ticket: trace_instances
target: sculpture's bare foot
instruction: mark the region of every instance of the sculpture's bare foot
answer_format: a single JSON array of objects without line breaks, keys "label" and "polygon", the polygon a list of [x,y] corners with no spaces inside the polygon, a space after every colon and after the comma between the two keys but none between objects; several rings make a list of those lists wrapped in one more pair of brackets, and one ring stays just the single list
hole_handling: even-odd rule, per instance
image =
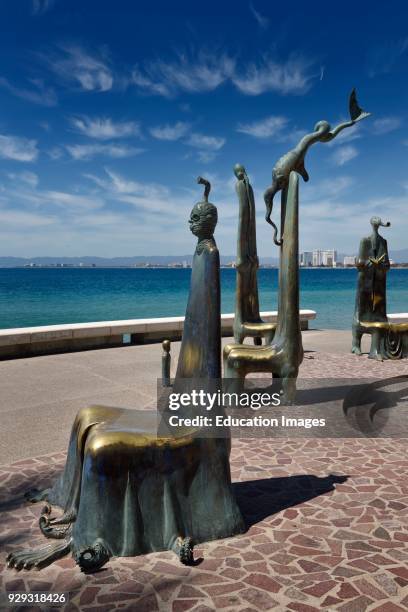
[{"label": "sculpture's bare foot", "polygon": [[70,533],[72,524],[76,519],[76,513],[75,509],[71,509],[63,514],[61,517],[53,518],[51,516],[52,509],[50,504],[46,504],[43,509],[39,521],[39,525],[42,532],[47,538],[61,539],[65,538]]},{"label": "sculpture's bare foot", "polygon": [[351,353],[361,356],[359,355],[362,355],[361,349],[359,347],[355,346],[353,346],[351,350]]},{"label": "sculpture's bare foot", "polygon": [[67,555],[71,550],[72,539],[67,537],[67,539],[59,543],[48,544],[47,546],[31,550],[24,550],[9,554],[7,558],[7,566],[10,568],[14,568],[18,571],[22,569],[28,570],[33,569],[37,569],[38,570],[49,565],[53,562]]},{"label": "sculpture's bare foot", "polygon": [[33,488],[24,494],[24,496],[27,501],[35,503],[36,502],[42,501],[46,501],[48,497],[50,490],[49,488],[40,490],[36,488]]},{"label": "sculpture's bare foot", "polygon": [[194,547],[193,543],[192,538],[188,537],[184,538],[178,537],[175,542],[173,549],[179,558],[182,564],[187,565],[194,565],[195,563],[193,551]]},{"label": "sculpture's bare foot", "polygon": [[100,569],[103,565],[109,561],[111,555],[110,554],[102,542],[97,540],[93,545],[74,552],[74,558],[83,573],[91,573]]}]

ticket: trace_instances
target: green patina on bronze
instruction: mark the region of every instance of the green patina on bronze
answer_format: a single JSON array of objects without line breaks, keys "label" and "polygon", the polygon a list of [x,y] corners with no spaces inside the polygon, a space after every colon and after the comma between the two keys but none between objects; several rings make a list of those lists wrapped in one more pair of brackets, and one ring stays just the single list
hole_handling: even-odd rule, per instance
[{"label": "green patina on bronze", "polygon": [[257,275],[259,264],[257,253],[255,203],[253,190],[245,169],[241,164],[235,164],[234,173],[237,179],[236,185],[239,207],[236,270],[236,290],[235,313],[233,329],[234,333],[234,340],[238,343],[242,343],[247,336],[253,337],[256,345],[261,345],[263,336],[267,345],[271,343],[276,328],[276,324],[264,322],[260,317],[258,292]]},{"label": "green patina on bronze", "polygon": [[[40,529],[45,536],[58,541],[39,549],[14,552],[7,557],[8,566],[18,569],[42,568],[70,552],[82,570],[87,572],[99,569],[113,556],[134,556],[162,550],[173,550],[184,564],[193,564],[193,543],[232,536],[245,530],[245,525],[231,488],[229,457],[231,447],[230,436],[214,439],[202,435],[199,428],[179,427],[169,436],[158,434],[158,416],[156,412],[100,406],[92,406],[79,411],[73,425],[64,472],[51,489],[30,492],[27,497],[31,501],[47,500],[40,519]],[[199,238],[193,261],[190,294],[187,308],[181,348],[174,388],[184,389],[194,378],[218,384],[221,374],[220,351],[221,346],[219,256],[213,234],[217,220],[217,208],[207,200],[211,184],[203,179],[198,180],[206,186],[204,200],[194,206],[189,220],[191,231]],[[53,516],[52,504],[63,510],[62,516]],[[169,378],[169,365],[166,354],[163,373]],[[164,344],[164,351],[168,354],[169,345]]]},{"label": "green patina on bronze", "polygon": [[264,196],[266,207],[266,220],[274,229],[273,241],[279,246],[282,242],[283,229],[281,226],[281,238],[277,240],[278,229],[276,225],[271,219],[274,197],[278,191],[283,191],[287,188],[290,174],[293,170],[301,176],[306,183],[310,179],[305,167],[305,157],[308,150],[312,145],[318,142],[328,142],[332,140],[343,130],[354,125],[359,121],[369,116],[371,114],[362,110],[358,104],[355,89],[353,89],[349,98],[349,105],[350,121],[344,122],[332,129],[330,125],[327,121],[320,121],[316,124],[313,132],[304,136],[297,145],[296,147],[281,157],[275,165],[272,172],[272,185],[265,191]]},{"label": "green patina on bronze", "polygon": [[358,276],[355,308],[352,327],[352,353],[361,355],[361,340],[364,333],[371,334],[371,345],[369,358],[378,360],[402,358],[408,355],[408,324],[395,324],[389,322],[387,316],[386,291],[386,276],[390,266],[387,242],[378,232],[379,227],[390,227],[390,222],[383,223],[379,217],[375,216],[370,219],[373,234],[361,240],[356,264],[358,271]]},{"label": "green patina on bronze", "polygon": [[285,238],[281,247],[279,274],[278,306],[277,325],[275,335],[270,345],[261,347],[236,344],[227,345],[224,349],[224,375],[230,390],[238,391],[242,389],[246,375],[252,372],[272,372],[276,384],[281,386],[283,393],[283,402],[289,404],[294,402],[296,393],[296,383],[299,367],[303,359],[303,351],[299,315],[299,215],[298,176],[295,172],[291,172],[288,186],[283,189],[283,204],[282,211],[284,226]]}]

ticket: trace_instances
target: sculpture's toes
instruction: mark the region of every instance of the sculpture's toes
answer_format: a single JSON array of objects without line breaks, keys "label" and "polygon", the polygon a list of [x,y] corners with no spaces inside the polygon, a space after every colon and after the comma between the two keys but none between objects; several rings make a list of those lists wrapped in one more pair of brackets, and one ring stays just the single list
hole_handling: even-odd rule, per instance
[{"label": "sculpture's toes", "polygon": [[180,537],[176,541],[173,550],[178,556],[181,563],[185,565],[194,565],[195,563],[193,551],[194,547],[193,541],[191,537],[184,538]]},{"label": "sculpture's toes", "polygon": [[41,490],[34,488],[24,494],[24,496],[27,501],[35,503],[36,502],[43,501],[47,500],[48,495],[50,491],[50,489],[49,488]]},{"label": "sculpture's toes", "polygon": [[46,504],[43,509],[39,521],[39,525],[41,532],[48,538],[59,539],[63,539],[70,533],[72,524],[76,519],[76,513],[75,509],[71,509],[63,514],[61,517],[53,518],[51,517],[52,509],[50,505]]},{"label": "sculpture's toes", "polygon": [[358,347],[352,347],[351,352],[352,353],[357,355],[361,355],[362,353],[360,348]]},{"label": "sculpture's toes", "polygon": [[90,573],[96,571],[109,561],[111,555],[102,542],[96,541],[93,545],[74,552],[74,559],[84,573]]},{"label": "sculpture's toes", "polygon": [[54,561],[66,555],[71,549],[71,540],[68,539],[61,543],[55,544],[32,550],[25,550],[9,554],[7,558],[7,567],[19,570],[24,569],[28,570],[33,569],[40,569],[48,565]]}]

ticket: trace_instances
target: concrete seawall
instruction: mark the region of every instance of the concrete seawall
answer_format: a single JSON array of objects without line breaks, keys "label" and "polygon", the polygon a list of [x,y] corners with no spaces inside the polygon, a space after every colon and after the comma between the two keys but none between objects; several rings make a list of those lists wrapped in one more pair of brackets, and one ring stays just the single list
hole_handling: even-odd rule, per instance
[{"label": "concrete seawall", "polygon": [[[184,324],[184,317],[169,317],[165,318],[138,319],[55,325],[8,329],[0,330],[0,359],[5,359],[85,350],[133,344],[143,344],[161,341],[166,338],[176,340],[181,338]],[[222,336],[231,336],[234,314],[223,314],[221,318]],[[316,318],[316,312],[312,310],[300,310],[300,317],[302,331],[308,329],[309,321]],[[276,321],[277,311],[261,312],[262,319],[272,322]]]}]

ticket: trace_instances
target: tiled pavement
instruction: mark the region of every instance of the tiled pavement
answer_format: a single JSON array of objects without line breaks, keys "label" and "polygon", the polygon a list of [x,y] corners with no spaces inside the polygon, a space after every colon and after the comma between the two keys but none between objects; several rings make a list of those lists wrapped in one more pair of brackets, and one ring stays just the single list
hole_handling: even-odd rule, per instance
[{"label": "tiled pavement", "polygon": [[[70,602],[63,610],[99,611],[121,610],[179,612],[266,610],[309,612],[316,610],[373,611],[390,612],[408,610],[408,439],[281,439],[233,440],[231,467],[235,490],[249,528],[244,535],[198,546],[195,555],[205,560],[191,568],[182,566],[172,553],[159,553],[133,558],[114,559],[95,575],[83,575],[68,556],[40,572],[16,572],[5,567],[5,556],[11,550],[44,542],[37,525],[42,504],[28,505],[21,498],[27,487],[50,484],[63,466],[64,456],[60,452],[4,466],[0,472],[0,548],[1,589],[9,591],[38,590],[70,593]],[[367,376],[367,367],[373,375],[388,377],[408,373],[406,362],[375,363],[349,355],[319,354],[303,362],[303,376]]]}]

